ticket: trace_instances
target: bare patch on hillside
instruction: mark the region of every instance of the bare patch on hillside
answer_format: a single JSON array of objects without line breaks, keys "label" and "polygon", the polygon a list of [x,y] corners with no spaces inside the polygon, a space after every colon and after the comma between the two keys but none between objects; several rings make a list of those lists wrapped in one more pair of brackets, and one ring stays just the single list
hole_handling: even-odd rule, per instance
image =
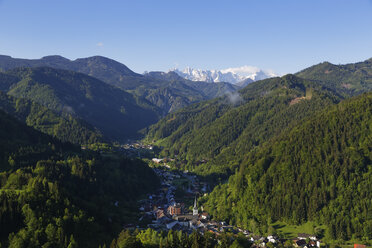
[{"label": "bare patch on hillside", "polygon": [[301,96],[303,97],[299,97],[292,99],[290,103],[289,104],[289,105],[293,105],[298,103],[302,100],[306,98],[305,96]]},{"label": "bare patch on hillside", "polygon": [[350,84],[343,83],[341,86],[344,88],[349,89],[353,86]]},{"label": "bare patch on hillside", "polygon": [[308,89],[306,90],[306,94],[305,96],[297,97],[291,100],[291,103],[290,101],[289,105],[293,105],[298,103],[303,100],[311,100],[312,98],[312,93],[313,95],[312,89]]},{"label": "bare patch on hillside", "polygon": [[168,120],[166,121],[169,122],[170,122],[176,119],[176,117],[174,116]]}]

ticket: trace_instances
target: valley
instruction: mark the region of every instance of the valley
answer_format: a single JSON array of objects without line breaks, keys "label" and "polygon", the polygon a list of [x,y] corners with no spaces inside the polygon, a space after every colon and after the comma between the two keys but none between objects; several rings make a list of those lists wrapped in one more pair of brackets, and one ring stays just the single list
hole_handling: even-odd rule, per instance
[{"label": "valley", "polygon": [[124,65],[103,57],[93,57],[71,61],[61,57],[46,57],[39,60],[24,60],[1,56],[0,61],[0,119],[2,123],[1,140],[0,195],[3,206],[0,210],[0,244],[11,247],[21,244],[31,244],[36,247],[42,244],[52,247],[74,246],[83,244],[87,247],[106,246],[120,247],[124,242],[133,242],[134,247],[188,247],[199,244],[209,247],[318,247],[338,246],[347,247],[355,243],[371,244],[372,221],[370,215],[371,197],[372,101],[369,70],[372,66],[369,60],[355,64],[341,65],[319,64],[297,73],[251,82],[243,88],[223,82],[212,83],[187,80],[174,73],[150,72],[143,75],[137,74]]},{"label": "valley", "polygon": [[70,0],[58,1],[0,0],[1,37],[0,42],[0,248],[372,248],[372,0],[344,1],[331,0],[275,1],[218,0],[156,1],[147,0],[129,1]]}]

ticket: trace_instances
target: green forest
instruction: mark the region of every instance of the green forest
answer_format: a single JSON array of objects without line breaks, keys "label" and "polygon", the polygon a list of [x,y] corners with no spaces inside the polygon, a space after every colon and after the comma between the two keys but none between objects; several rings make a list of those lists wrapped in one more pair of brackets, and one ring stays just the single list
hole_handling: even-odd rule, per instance
[{"label": "green forest", "polygon": [[46,107],[32,101],[22,98],[15,98],[0,91],[0,108],[4,111],[37,130],[57,138],[62,141],[77,144],[90,144],[105,141],[100,131],[95,128],[83,120],[75,117],[68,113],[60,115]]},{"label": "green forest", "polygon": [[1,160],[0,167],[0,243],[6,247],[81,247],[95,247],[101,243],[110,242],[122,228],[123,224],[130,223],[137,219],[137,200],[141,195],[152,191],[159,183],[158,179],[150,168],[140,160],[127,159],[118,155],[106,157],[99,153],[90,151],[84,152],[78,147],[43,134],[27,126],[0,110],[0,141]]},{"label": "green forest", "polygon": [[216,187],[204,200],[204,205],[215,218],[229,221],[240,226],[265,233],[269,224],[279,220],[294,224],[300,224],[310,220],[325,224],[329,227],[327,235],[331,239],[347,240],[353,238],[368,240],[372,237],[372,221],[371,216],[372,194],[372,93],[347,100],[315,115],[308,120],[276,137],[248,153],[233,176],[229,178],[228,183]]},{"label": "green forest", "polygon": [[[168,116],[151,127],[147,135],[146,140],[164,147],[162,156],[176,156],[185,162],[181,166],[194,171],[203,176],[213,175],[214,180],[218,174],[222,177],[233,172],[241,162],[245,154],[269,139],[278,135],[286,128],[290,128],[315,112],[340,101],[340,97],[330,90],[313,82],[307,81],[292,75],[287,75],[281,78],[269,79],[250,84],[238,93],[242,100],[234,105],[229,100],[229,96],[193,105]],[[202,164],[198,163],[201,159],[209,162]]]},{"label": "green forest", "polygon": [[316,81],[325,86],[332,88],[339,93],[345,96],[356,95],[367,92],[372,90],[372,58],[371,58],[362,62],[348,64],[342,65],[335,65],[328,62],[321,63],[317,65],[312,66],[301,71],[295,74],[302,78]]},{"label": "green forest", "polygon": [[16,98],[25,98],[41,105],[68,119],[70,115],[78,119],[82,119],[100,132],[107,138],[111,140],[120,141],[130,138],[138,138],[140,130],[157,121],[160,114],[159,109],[144,99],[138,97],[84,74],[68,71],[44,67],[40,68],[17,68],[0,74],[0,90]]},{"label": "green forest", "polygon": [[110,248],[119,248],[123,247],[130,248],[156,248],[160,247],[167,248],[213,248],[217,247],[222,248],[238,248],[249,247],[252,245],[245,236],[235,236],[230,233],[225,233],[219,236],[207,232],[203,235],[195,231],[189,235],[180,231],[175,231],[171,230],[167,232],[163,231],[159,232],[152,229],[140,230],[131,231],[127,230],[120,233],[117,238],[113,239],[110,245]]}]

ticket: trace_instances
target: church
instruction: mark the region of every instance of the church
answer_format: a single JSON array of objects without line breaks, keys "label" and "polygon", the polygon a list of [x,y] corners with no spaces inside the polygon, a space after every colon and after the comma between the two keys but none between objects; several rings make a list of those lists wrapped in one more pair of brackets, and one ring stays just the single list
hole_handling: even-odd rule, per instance
[{"label": "church", "polygon": [[195,198],[193,210],[193,215],[196,216],[198,215],[198,210],[196,196],[195,197]]}]

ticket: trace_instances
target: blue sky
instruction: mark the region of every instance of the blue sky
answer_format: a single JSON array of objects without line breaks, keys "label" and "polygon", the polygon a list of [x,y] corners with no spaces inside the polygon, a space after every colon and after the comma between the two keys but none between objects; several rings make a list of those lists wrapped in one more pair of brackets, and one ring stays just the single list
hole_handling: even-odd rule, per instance
[{"label": "blue sky", "polygon": [[182,68],[186,66],[204,69],[219,69],[249,65],[272,70],[280,74],[294,72],[323,61],[329,61],[336,64],[361,61],[372,57],[372,0],[231,0],[227,1],[211,0],[134,0],[130,1],[66,0],[0,0],[0,54],[24,58],[39,58],[46,55],[58,54],[71,59],[96,55],[106,56],[122,62],[137,72],[160,70],[166,71],[175,66]]}]

